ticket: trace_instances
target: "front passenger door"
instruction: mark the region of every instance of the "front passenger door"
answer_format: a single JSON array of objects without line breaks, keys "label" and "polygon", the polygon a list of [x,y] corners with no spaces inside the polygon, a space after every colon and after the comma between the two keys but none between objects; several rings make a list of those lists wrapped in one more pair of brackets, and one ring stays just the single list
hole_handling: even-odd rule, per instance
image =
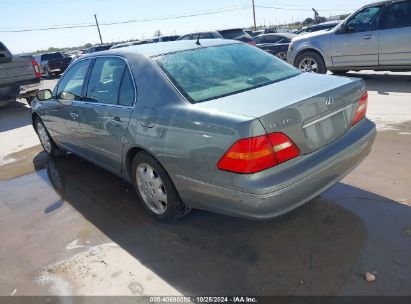
[{"label": "front passenger door", "polygon": [[384,8],[384,4],[370,6],[362,9],[353,16],[332,35],[331,40],[331,57],[333,67],[378,66],[378,47],[380,31],[380,24],[382,15]]}]

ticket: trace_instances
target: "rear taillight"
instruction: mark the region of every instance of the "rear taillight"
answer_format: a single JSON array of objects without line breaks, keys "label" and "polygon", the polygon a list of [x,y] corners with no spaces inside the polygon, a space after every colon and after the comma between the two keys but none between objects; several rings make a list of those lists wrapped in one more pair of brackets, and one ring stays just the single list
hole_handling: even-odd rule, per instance
[{"label": "rear taillight", "polygon": [[359,122],[363,117],[364,119],[367,109],[368,97],[368,93],[367,91],[363,93],[360,100],[356,111],[354,117],[352,121],[352,125],[354,125]]},{"label": "rear taillight", "polygon": [[35,59],[32,59],[32,65],[35,72],[35,77],[37,78],[41,78],[41,74],[40,71],[39,66]]},{"label": "rear taillight", "polygon": [[299,151],[295,144],[285,135],[282,133],[271,133],[271,134],[255,137],[241,139],[234,143],[218,162],[217,167],[221,170],[237,173],[256,173],[277,165],[298,156],[299,155]]},{"label": "rear taillight", "polygon": [[253,40],[249,40],[251,41],[246,42],[251,45],[256,46],[256,42]]}]

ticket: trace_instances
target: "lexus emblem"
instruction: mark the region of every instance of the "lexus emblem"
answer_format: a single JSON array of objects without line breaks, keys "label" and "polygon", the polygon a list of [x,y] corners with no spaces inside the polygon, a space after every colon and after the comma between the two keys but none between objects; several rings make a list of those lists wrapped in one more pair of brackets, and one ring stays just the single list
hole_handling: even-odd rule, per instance
[{"label": "lexus emblem", "polygon": [[334,101],[334,98],[332,97],[327,97],[325,100],[325,104],[328,108],[329,107],[332,105],[333,105]]}]

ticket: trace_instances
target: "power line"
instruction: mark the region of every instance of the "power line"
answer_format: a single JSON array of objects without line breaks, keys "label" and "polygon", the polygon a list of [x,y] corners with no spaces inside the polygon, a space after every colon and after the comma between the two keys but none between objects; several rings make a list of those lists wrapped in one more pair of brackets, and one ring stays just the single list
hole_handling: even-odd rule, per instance
[{"label": "power line", "polygon": [[[155,17],[140,19],[133,19],[120,21],[102,22],[99,23],[100,26],[106,26],[124,24],[134,23],[138,23],[152,21],[157,21],[175,19],[179,19],[200,16],[206,15],[219,14],[232,11],[242,10],[250,8],[250,5],[241,5],[239,6],[229,7],[210,10],[202,11],[198,11],[189,13],[169,15],[167,16]],[[55,30],[68,29],[79,28],[96,27],[96,24],[93,24],[89,24],[67,25],[59,25],[40,28],[23,29],[7,30],[0,30],[1,33],[16,33],[23,32],[42,31]]]}]

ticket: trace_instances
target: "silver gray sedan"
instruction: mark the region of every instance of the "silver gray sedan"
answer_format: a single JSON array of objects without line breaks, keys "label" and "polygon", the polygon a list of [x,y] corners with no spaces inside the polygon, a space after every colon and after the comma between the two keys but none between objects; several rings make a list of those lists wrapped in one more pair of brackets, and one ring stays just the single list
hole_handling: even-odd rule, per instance
[{"label": "silver gray sedan", "polygon": [[128,47],[87,55],[72,64],[59,81],[53,91],[40,90],[32,106],[33,125],[46,152],[54,158],[69,151],[114,173],[133,184],[140,200],[148,212],[158,220],[173,221],[185,215],[193,208],[204,209],[229,215],[258,219],[267,219],[287,212],[309,201],[339,181],[359,164],[370,151],[376,134],[375,125],[365,117],[368,95],[363,81],[359,79],[304,73],[260,49],[240,42],[216,39],[213,40],[181,41]]}]

